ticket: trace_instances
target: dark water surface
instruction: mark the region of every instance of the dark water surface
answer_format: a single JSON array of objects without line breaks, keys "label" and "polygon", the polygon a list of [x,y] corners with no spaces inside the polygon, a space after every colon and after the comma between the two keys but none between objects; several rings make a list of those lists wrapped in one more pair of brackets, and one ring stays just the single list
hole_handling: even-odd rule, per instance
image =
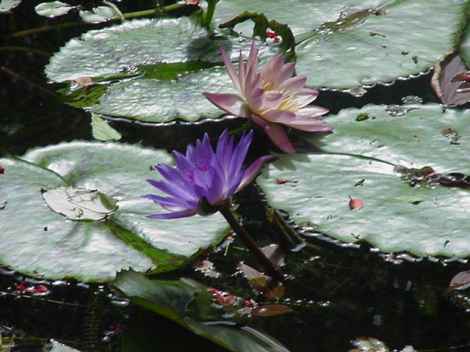
[{"label": "dark water surface", "polygon": [[[327,351],[348,351],[352,346],[350,341],[360,336],[377,337],[391,348],[400,350],[408,344],[420,351],[470,351],[470,300],[466,298],[465,291],[448,293],[447,288],[452,276],[469,267],[465,262],[444,263],[425,260],[413,263],[401,258],[379,255],[366,246],[359,248],[342,247],[306,233],[309,246],[288,256],[285,271],[290,274],[286,295],[281,301],[294,312],[278,317],[256,319],[250,324],[278,339],[294,352]],[[85,285],[75,282],[51,282],[30,280],[5,268],[0,271],[0,333],[4,340],[13,334],[20,339],[15,351],[40,351],[40,345],[48,338],[54,338],[85,351],[222,351],[222,349],[164,319],[152,315],[128,303],[122,296],[107,287]],[[11,34],[26,29],[77,21],[73,15],[47,21],[34,14],[33,8],[40,1],[25,1],[12,15],[0,15],[0,154],[11,153],[20,155],[30,148],[74,140],[91,140],[90,118],[84,111],[64,105],[44,79],[43,68],[53,53],[69,39],[95,26],[78,26],[15,38]],[[123,135],[123,142],[149,145],[159,148],[182,149],[205,131],[216,136],[223,128],[240,126],[242,122],[234,120],[223,125],[211,124],[195,127],[183,126],[150,128],[124,122],[112,123]],[[336,93],[322,93],[316,102],[335,112],[348,106],[362,106],[368,103],[401,104],[404,97],[415,95],[427,102],[437,102],[430,88],[430,74],[407,82],[399,82],[390,87],[379,86],[371,89],[364,97],[358,98]],[[241,260],[250,265],[252,258],[236,243],[231,245],[230,256],[224,256],[223,251],[208,255],[222,276],[215,280],[189,269],[174,275],[187,275],[212,286],[246,297],[254,295],[245,278],[235,274],[237,262]],[[277,238],[278,232],[267,224],[257,189],[253,186],[240,195],[240,213],[251,215],[246,224],[259,241],[266,244]],[[26,280],[28,285],[48,287],[45,296],[21,294],[21,284]],[[119,5],[125,11],[149,8],[155,1],[127,1]],[[259,152],[270,145],[260,135],[255,145]],[[82,1],[90,5],[94,1]]]}]

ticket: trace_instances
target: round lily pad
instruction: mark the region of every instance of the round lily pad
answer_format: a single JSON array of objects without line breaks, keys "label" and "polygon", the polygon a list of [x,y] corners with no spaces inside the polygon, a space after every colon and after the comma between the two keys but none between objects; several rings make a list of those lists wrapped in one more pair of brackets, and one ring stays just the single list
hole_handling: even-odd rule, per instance
[{"label": "round lily pad", "polygon": [[221,93],[236,93],[233,84],[222,66],[212,68],[188,74],[176,80],[137,79],[110,85],[106,94],[101,97],[98,104],[89,108],[92,112],[111,117],[121,117],[151,123],[168,123],[178,120],[193,122],[203,119],[215,119],[220,118],[223,112],[204,97],[202,92]]},{"label": "round lily pad", "polygon": [[171,157],[167,153],[128,145],[76,142],[33,150],[20,159],[1,159],[0,164],[5,168],[0,191],[0,202],[4,202],[0,214],[1,232],[0,263],[26,274],[53,279],[73,278],[85,281],[112,281],[119,271],[130,268],[136,271],[163,271],[172,270],[186,264],[199,250],[219,241],[226,232],[224,219],[216,214],[209,220],[197,216],[179,220],[157,221],[147,218],[148,214],[164,211],[152,202],[142,198],[142,195],[152,192],[152,188],[144,181],[148,178],[155,177],[155,172],[151,171],[151,166],[159,162],[171,162]]},{"label": "round lily pad", "polygon": [[285,156],[268,168],[258,181],[272,206],[286,210],[297,223],[311,228],[315,231],[345,242],[365,241],[385,252],[406,252],[419,256],[470,257],[469,231],[470,227],[470,192],[460,184],[445,184],[438,182],[440,178],[453,173],[470,174],[470,161],[466,147],[470,133],[468,111],[443,111],[439,105],[420,106],[404,106],[406,113],[391,116],[384,106],[368,106],[361,110],[349,109],[330,119],[329,123],[335,128],[335,132],[320,140],[310,140],[321,150],[315,153],[301,154],[291,157]]},{"label": "round lily pad", "polygon": [[115,74],[135,69],[137,65],[205,60],[219,61],[217,57],[217,49],[214,45],[208,53],[203,49],[210,49],[212,42],[208,39],[206,30],[195,25],[189,18],[184,17],[177,19],[150,19],[127,21],[122,24],[98,30],[92,30],[84,34],[79,38],[72,39],[57,53],[51,59],[45,70],[46,75],[51,81],[60,82],[72,80],[82,77],[96,77]]},{"label": "round lily pad", "polygon": [[[217,34],[209,35],[205,29],[198,26],[186,17],[175,19],[134,20],[115,26],[99,30],[89,31],[80,38],[69,41],[51,60],[45,71],[48,78],[53,82],[75,81],[73,90],[61,90],[67,102],[77,107],[84,108],[106,117],[116,117],[155,124],[173,122],[177,120],[193,122],[199,120],[219,118],[223,117],[223,112],[212,104],[204,97],[203,92],[234,92],[231,81],[223,67],[220,49],[224,48],[233,60],[238,60],[241,51],[246,58],[253,40],[240,37],[230,37]],[[265,59],[274,54],[277,48],[259,44],[261,58]],[[87,80],[86,86],[80,86],[78,82]]]},{"label": "round lily pad", "polygon": [[274,4],[261,0],[221,1],[217,11],[218,22],[223,22],[245,10],[263,12],[269,18],[290,25],[297,38],[297,72],[308,77],[309,84],[318,87],[359,93],[364,91],[356,88],[421,74],[452,51],[461,28],[464,24],[464,1],[456,0],[439,0],[430,2],[425,0],[363,1],[352,0],[346,1],[331,0],[321,1],[303,1],[281,0]]}]

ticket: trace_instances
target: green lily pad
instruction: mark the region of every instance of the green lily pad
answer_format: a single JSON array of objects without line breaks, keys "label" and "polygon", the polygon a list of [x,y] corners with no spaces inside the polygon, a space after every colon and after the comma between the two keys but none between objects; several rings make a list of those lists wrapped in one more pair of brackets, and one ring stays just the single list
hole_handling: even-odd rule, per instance
[{"label": "green lily pad", "polygon": [[216,213],[209,221],[199,216],[179,220],[157,221],[145,217],[152,213],[165,211],[140,196],[154,191],[144,180],[156,176],[149,168],[157,162],[171,162],[171,157],[167,153],[128,145],[76,142],[33,150],[20,159],[1,159],[0,163],[6,170],[0,191],[0,202],[5,202],[0,213],[1,232],[0,263],[26,274],[53,279],[64,278],[74,278],[84,281],[112,281],[119,271],[131,268],[137,271],[164,271],[173,270],[183,265],[200,250],[218,242],[226,232],[224,219]]},{"label": "green lily pad", "polygon": [[[139,274],[131,272],[122,272],[114,284],[136,303],[153,312],[174,321],[183,327],[233,352],[289,352],[286,348],[271,337],[249,327],[238,327],[234,324],[218,322],[205,322],[197,319],[191,315],[190,305],[207,304],[205,300],[198,301],[194,298],[199,294],[207,294],[207,287],[190,280],[169,281],[151,280]],[[202,307],[201,310],[207,310],[207,307]]]},{"label": "green lily pad", "polygon": [[[470,193],[468,189],[451,188],[429,182],[418,173],[432,167],[436,175],[454,172],[470,174],[470,166],[467,145],[470,132],[468,111],[443,111],[439,105],[418,106],[404,106],[406,112],[400,116],[390,116],[385,106],[367,106],[361,110],[353,109],[344,110],[339,115],[329,119],[329,123],[335,128],[335,132],[319,140],[310,140],[319,148],[320,152],[280,158],[257,180],[272,206],[286,210],[297,223],[310,227],[314,231],[345,242],[366,241],[385,252],[406,252],[419,256],[470,257],[470,243],[468,230],[470,226]],[[363,201],[362,208],[351,209],[349,197]],[[411,182],[414,172],[419,182]]]},{"label": "green lily pad", "polygon": [[46,2],[38,4],[35,8],[36,13],[41,16],[52,18],[64,15],[76,8],[76,6],[72,6],[66,3],[59,1],[53,1],[51,2]]},{"label": "green lily pad", "polygon": [[10,12],[13,9],[18,6],[19,6],[22,1],[23,0],[0,0],[0,13]]},{"label": "green lily pad", "polygon": [[79,351],[68,346],[60,343],[54,340],[52,340],[51,343],[51,348],[47,351],[52,352],[79,352]]},{"label": "green lily pad", "polygon": [[93,113],[91,117],[92,134],[95,139],[101,141],[116,141],[121,139],[122,135],[109,125],[110,124],[98,116]]},{"label": "green lily pad", "polygon": [[[151,123],[167,123],[179,120],[192,122],[203,119],[222,118],[223,112],[208,101],[202,93],[206,91],[215,92],[234,92],[231,81],[224,69],[219,49],[224,48],[234,60],[238,59],[240,51],[247,55],[251,44],[250,39],[217,35],[209,35],[205,29],[196,25],[189,18],[183,17],[175,19],[134,20],[115,26],[99,30],[89,31],[79,39],[72,39],[52,58],[45,71],[48,78],[54,82],[72,81],[84,77],[93,77],[97,84],[67,92],[60,90],[69,104],[86,109],[106,117],[117,117]],[[276,49],[263,45],[261,51],[264,58],[273,54]]]},{"label": "green lily pad", "polygon": [[[245,10],[265,13],[267,17],[289,25],[297,38],[297,73],[308,77],[308,82],[313,86],[346,91],[358,94],[366,92],[358,88],[421,74],[426,71],[452,51],[464,22],[464,1],[452,0],[439,0],[431,2],[424,0],[364,1],[353,0],[345,1],[332,0],[322,1],[293,1],[287,0],[277,1],[275,6],[271,3],[261,0],[221,1],[216,14],[219,23],[227,20]],[[242,32],[247,30],[241,26]]]},{"label": "green lily pad", "polygon": [[222,111],[206,99],[202,93],[206,91],[213,93],[221,92],[228,93],[236,93],[233,84],[222,66],[212,68],[188,74],[176,80],[138,79],[112,84],[105,95],[100,98],[99,103],[88,109],[94,113],[112,117],[121,117],[148,123],[168,123],[178,120],[193,122],[203,119],[217,119],[224,115]]}]

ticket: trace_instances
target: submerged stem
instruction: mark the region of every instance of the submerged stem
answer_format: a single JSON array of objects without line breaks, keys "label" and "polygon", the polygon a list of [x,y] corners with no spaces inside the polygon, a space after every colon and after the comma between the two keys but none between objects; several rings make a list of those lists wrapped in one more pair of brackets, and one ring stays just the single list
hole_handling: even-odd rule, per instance
[{"label": "submerged stem", "polygon": [[[137,18],[153,16],[166,14],[170,12],[178,11],[188,6],[186,4],[173,4],[163,7],[159,7],[150,9],[127,13],[122,14],[111,18],[109,22],[127,20]],[[69,28],[84,26],[97,26],[97,24],[84,22],[68,22],[55,25],[47,25],[40,27],[28,29],[5,35],[5,37],[9,38],[17,38],[24,37],[48,31]]]},{"label": "submerged stem", "polygon": [[265,254],[261,251],[245,229],[239,223],[229,206],[223,206],[218,209],[247,248],[255,255],[259,262],[264,268],[271,277],[280,282],[284,281],[283,275],[279,270]]}]

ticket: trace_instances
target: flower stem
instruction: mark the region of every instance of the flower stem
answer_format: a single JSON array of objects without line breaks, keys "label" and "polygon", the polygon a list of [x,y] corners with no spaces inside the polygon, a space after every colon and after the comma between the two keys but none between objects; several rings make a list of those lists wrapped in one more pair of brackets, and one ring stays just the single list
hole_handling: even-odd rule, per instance
[{"label": "flower stem", "polygon": [[240,224],[234,215],[232,211],[229,206],[223,206],[218,209],[247,248],[255,255],[259,262],[273,279],[279,282],[284,281],[283,275],[279,270],[265,254],[261,251],[253,240],[244,228]]},{"label": "flower stem", "polygon": [[208,6],[206,12],[204,16],[203,24],[206,28],[206,29],[210,30],[212,20],[215,10],[216,5],[218,1],[219,0],[208,0]]}]

